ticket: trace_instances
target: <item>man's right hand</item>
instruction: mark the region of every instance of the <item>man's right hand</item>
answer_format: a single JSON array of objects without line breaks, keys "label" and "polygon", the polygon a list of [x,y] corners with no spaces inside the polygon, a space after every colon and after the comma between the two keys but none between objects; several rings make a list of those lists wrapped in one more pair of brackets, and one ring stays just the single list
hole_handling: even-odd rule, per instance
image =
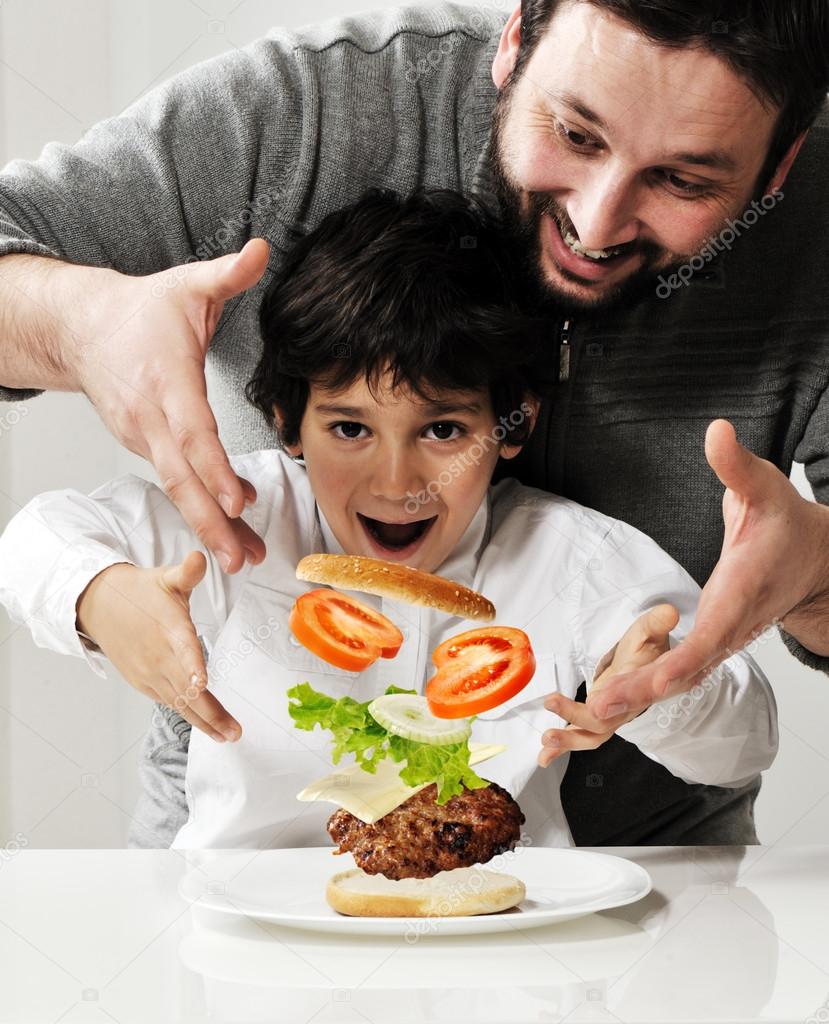
[{"label": "man's right hand", "polygon": [[253,485],[235,474],[218,436],[217,425],[207,399],[205,372],[206,354],[226,301],[256,285],[267,267],[270,246],[262,239],[251,239],[240,252],[207,261],[189,263],[141,278],[109,272],[105,284],[90,296],[83,337],[76,337],[64,355],[71,378],[92,402],[110,432],[123,446],[153,463],[164,490],[199,538],[230,574],[240,570],[246,559],[255,565],[265,557],[265,544],[240,517],[246,503],[257,499]]},{"label": "man's right hand", "polygon": [[178,565],[147,569],[128,563],[115,563],[96,575],[81,594],[76,605],[77,628],[91,638],[126,680],[141,693],[175,710],[184,718],[216,741],[235,740],[242,734],[239,724],[207,689],[207,673],[201,648],[189,611],[190,594],[204,577],[206,566],[205,555],[195,549]]}]

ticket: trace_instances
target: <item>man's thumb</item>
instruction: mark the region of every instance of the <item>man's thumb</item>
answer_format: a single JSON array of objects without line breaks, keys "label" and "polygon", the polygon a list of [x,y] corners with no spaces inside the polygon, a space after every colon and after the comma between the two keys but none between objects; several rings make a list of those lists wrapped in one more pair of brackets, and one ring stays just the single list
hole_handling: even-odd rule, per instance
[{"label": "man's thumb", "polygon": [[745,494],[750,491],[753,480],[752,471],[755,465],[755,457],[738,442],[733,425],[725,420],[716,420],[710,424],[706,433],[705,448],[707,460],[722,484],[727,488],[739,494]]},{"label": "man's thumb", "polygon": [[249,240],[239,253],[233,253],[198,264],[191,281],[206,297],[216,301],[225,301],[251,288],[260,280],[266,269],[270,253],[270,247],[264,239],[257,238]]}]

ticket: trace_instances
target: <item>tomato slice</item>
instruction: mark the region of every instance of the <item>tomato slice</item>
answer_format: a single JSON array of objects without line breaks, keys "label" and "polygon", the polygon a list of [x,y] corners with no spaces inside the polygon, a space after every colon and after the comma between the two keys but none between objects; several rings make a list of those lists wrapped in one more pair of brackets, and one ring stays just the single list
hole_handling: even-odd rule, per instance
[{"label": "tomato slice", "polygon": [[425,694],[431,712],[438,718],[455,718],[468,717],[491,709],[510,699],[527,685],[535,673],[536,663],[529,639],[523,631],[510,627],[485,627],[465,632],[449,639],[435,649],[431,657],[438,671],[426,684]]},{"label": "tomato slice", "polygon": [[318,657],[339,668],[349,671],[361,671],[375,662],[380,657],[393,659],[405,639],[399,629],[385,616],[363,602],[329,589],[315,589],[298,597],[289,616],[289,627],[299,642]]}]

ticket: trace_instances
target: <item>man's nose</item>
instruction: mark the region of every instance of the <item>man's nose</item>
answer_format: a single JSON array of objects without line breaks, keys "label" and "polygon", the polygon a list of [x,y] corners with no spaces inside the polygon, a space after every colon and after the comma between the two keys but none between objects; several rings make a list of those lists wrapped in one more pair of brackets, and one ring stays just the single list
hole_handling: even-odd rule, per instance
[{"label": "man's nose", "polygon": [[635,183],[625,178],[621,169],[611,163],[594,169],[587,175],[580,190],[571,199],[567,206],[567,212],[578,234],[579,241],[585,248],[595,250],[608,249],[633,241],[638,235],[640,226],[636,214],[637,192]]}]

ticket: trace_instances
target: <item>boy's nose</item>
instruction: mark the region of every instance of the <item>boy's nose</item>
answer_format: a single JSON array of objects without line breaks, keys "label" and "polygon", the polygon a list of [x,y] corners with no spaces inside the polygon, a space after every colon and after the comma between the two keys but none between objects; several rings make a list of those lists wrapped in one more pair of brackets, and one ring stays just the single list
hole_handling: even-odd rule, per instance
[{"label": "boy's nose", "polygon": [[404,501],[425,488],[426,482],[418,471],[413,459],[404,452],[386,452],[374,467],[370,488],[373,497],[397,503]]}]

